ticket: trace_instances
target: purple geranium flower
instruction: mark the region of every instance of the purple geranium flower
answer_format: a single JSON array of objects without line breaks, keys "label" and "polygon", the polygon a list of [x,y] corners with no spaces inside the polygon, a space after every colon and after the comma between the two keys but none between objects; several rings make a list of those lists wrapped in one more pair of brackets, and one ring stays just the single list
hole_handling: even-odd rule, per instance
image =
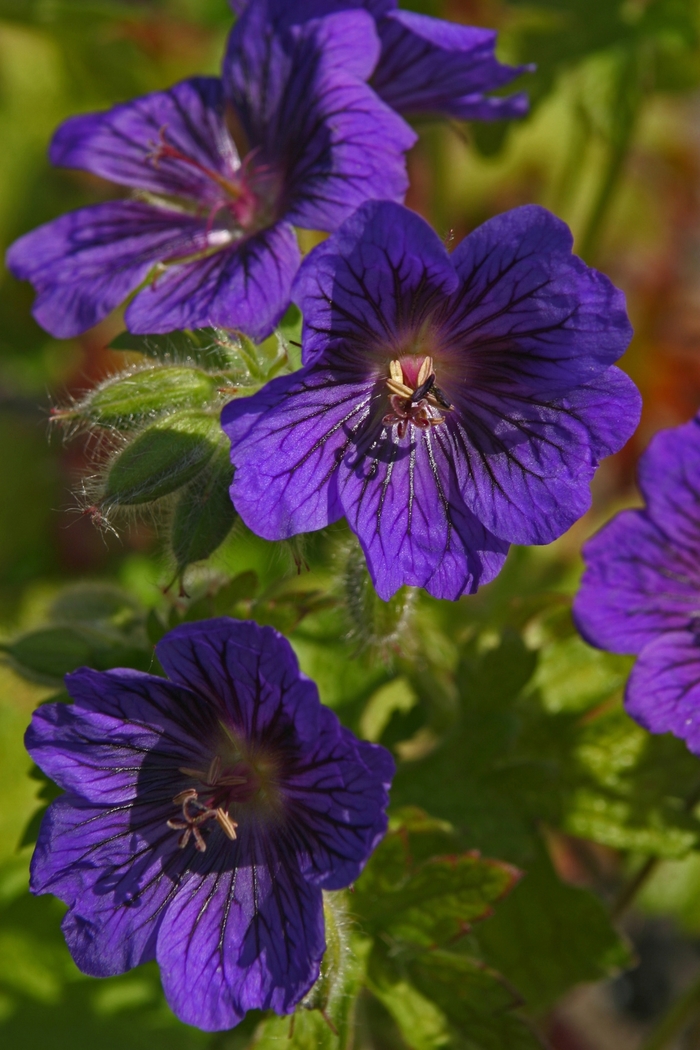
[{"label": "purple geranium flower", "polygon": [[[365,11],[346,11],[299,25],[275,27],[266,15],[268,0],[262,0],[234,26],[223,78],[194,78],[104,112],[70,118],[56,133],[49,153],[54,164],[83,169],[137,191],[134,197],[86,207],[30,232],[11,247],[6,262],[15,276],[32,281],[38,293],[33,315],[55,337],[72,337],[98,322],[136,290],[125,321],[132,332],[153,333],[215,325],[239,329],[259,340],[269,335],[289,303],[290,286],[301,259],[292,225],[332,231],[362,202],[372,197],[402,200],[407,186],[404,152],[415,142],[415,134],[365,83],[377,60],[380,47],[373,19]],[[227,102],[236,128],[237,146],[227,124]]]},{"label": "purple geranium flower", "polygon": [[587,567],[574,606],[575,623],[585,639],[595,646],[617,652],[639,655],[626,689],[626,708],[629,714],[651,732],[671,732],[685,740],[693,753],[700,754],[700,415],[685,425],[657,434],[639,463],[639,483],[646,507],[621,512],[583,547]]},{"label": "purple geranium flower", "polygon": [[66,790],[44,817],[32,865],[32,892],[55,894],[70,906],[62,930],[79,969],[96,977],[122,973],[142,962],[157,958],[167,999],[179,1019],[209,1031],[232,1027],[253,1007],[290,1013],[316,980],[325,948],[322,891],[345,887],[356,878],[386,828],[385,806],[394,763],[385,749],[357,740],[319,700],[316,686],[301,673],[289,643],[271,628],[224,618],[179,626],[158,643],[157,653],[168,680],[126,669],[101,673],[83,668],[66,679],[75,704],[50,703],[35,712],[26,743],[36,763]]},{"label": "purple geranium flower", "polygon": [[[301,23],[305,20],[345,10],[365,9],[375,18],[381,43],[381,54],[370,83],[379,96],[398,112],[413,115],[439,115],[466,120],[504,119],[523,116],[528,110],[528,95],[521,93],[506,98],[488,97],[485,93],[502,87],[534,66],[513,67],[501,64],[494,55],[497,33],[492,30],[462,25],[399,9],[397,0],[276,0],[271,9],[279,24]],[[231,6],[239,13],[257,4],[261,0],[230,0]]]},{"label": "purple geranium flower", "polygon": [[600,458],[619,449],[637,426],[641,402],[635,386],[613,363],[625,351],[631,332],[622,296],[605,277],[572,255],[569,228],[541,207],[527,206],[494,218],[468,236],[450,256],[435,232],[415,213],[386,201],[366,204],[303,263],[292,294],[304,313],[303,369],[274,380],[254,396],[229,402],[222,415],[236,469],[231,494],[242,519],[258,534],[273,540],[320,528],[344,515],[361,541],[378,594],[387,599],[403,584],[423,586],[437,597],[456,598],[495,577],[511,543],[547,543],[565,531],[590,505],[589,484]]}]

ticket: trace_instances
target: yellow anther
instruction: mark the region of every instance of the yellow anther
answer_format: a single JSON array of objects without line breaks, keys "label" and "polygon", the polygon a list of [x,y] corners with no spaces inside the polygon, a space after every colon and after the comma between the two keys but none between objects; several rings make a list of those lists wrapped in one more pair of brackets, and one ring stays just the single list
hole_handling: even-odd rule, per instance
[{"label": "yellow anther", "polygon": [[215,818],[222,829],[231,840],[235,840],[237,838],[236,831],[238,824],[230,818],[229,814],[222,808],[220,807],[216,809]]},{"label": "yellow anther", "polygon": [[426,382],[426,381],[433,372],[433,359],[427,355],[423,361],[418,374],[416,386],[416,389]]}]

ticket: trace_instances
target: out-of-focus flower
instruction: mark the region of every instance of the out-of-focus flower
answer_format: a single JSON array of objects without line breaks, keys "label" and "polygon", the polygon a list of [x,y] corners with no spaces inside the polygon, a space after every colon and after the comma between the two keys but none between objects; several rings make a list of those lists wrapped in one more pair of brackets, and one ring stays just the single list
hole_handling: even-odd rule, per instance
[{"label": "out-of-focus flower", "polygon": [[[505,85],[534,67],[504,65],[495,58],[497,33],[492,30],[458,24],[412,12],[399,10],[397,0],[277,0],[273,8],[279,23],[299,22],[343,10],[365,9],[375,18],[381,43],[381,55],[370,81],[376,93],[398,112],[409,115],[439,115],[466,120],[484,120],[505,119],[523,116],[528,110],[528,95],[519,93],[509,97],[490,97],[486,94]],[[260,0],[230,0],[231,6],[239,13],[257,4]]]},{"label": "out-of-focus flower", "polygon": [[167,999],[179,1019],[207,1030],[231,1028],[250,1008],[271,1008],[282,1014],[291,1012],[317,979],[325,947],[322,892],[351,884],[386,829],[385,805],[394,762],[383,748],[357,740],[319,700],[315,684],[301,674],[289,643],[269,627],[223,619],[181,625],[161,640],[156,651],[169,680],[125,669],[100,673],[85,668],[67,677],[74,705],[55,703],[38,708],[27,734],[27,747],[37,764],[66,790],[44,817],[32,865],[31,886],[34,893],[54,893],[70,906],[62,927],[73,958],[84,972],[97,976],[115,975],[156,957]]},{"label": "out-of-focus flower", "polygon": [[[82,208],[23,236],[11,247],[6,262],[16,277],[31,281],[38,293],[33,312],[39,323],[56,337],[71,337],[91,327],[136,291],[126,311],[126,323],[132,332],[155,333],[214,325],[242,330],[257,340],[269,335],[289,303],[290,286],[301,259],[292,225],[332,231],[362,202],[371,198],[403,199],[407,184],[404,153],[416,140],[413,131],[364,83],[376,64],[380,47],[373,19],[365,11],[346,11],[299,25],[275,27],[266,14],[268,0],[262,0],[234,26],[222,80],[198,77],[103,112],[70,118],[55,134],[50,154],[53,164],[86,170],[136,191],[134,197]],[[227,125],[226,103],[230,106],[234,136]]]},{"label": "out-of-focus flower", "polygon": [[254,531],[271,540],[321,528],[344,515],[361,541],[378,594],[387,599],[403,584],[423,586],[437,597],[454,599],[495,577],[511,543],[547,543],[565,531],[590,505],[589,483],[601,458],[619,449],[637,426],[641,402],[634,384],[613,364],[626,349],[631,334],[622,292],[572,254],[569,228],[544,209],[530,205],[494,218],[468,236],[450,256],[433,230],[414,213],[386,201],[366,204],[303,263],[292,294],[305,315],[302,370],[274,380],[254,396],[233,401],[223,411],[222,422],[231,442],[235,472],[231,495],[239,514]]},{"label": "out-of-focus flower", "polygon": [[687,424],[657,434],[639,463],[639,483],[646,507],[621,512],[583,547],[587,567],[574,606],[575,621],[584,638],[598,648],[639,655],[626,689],[626,708],[629,714],[651,732],[670,732],[685,740],[691,751],[700,755],[700,416]]}]

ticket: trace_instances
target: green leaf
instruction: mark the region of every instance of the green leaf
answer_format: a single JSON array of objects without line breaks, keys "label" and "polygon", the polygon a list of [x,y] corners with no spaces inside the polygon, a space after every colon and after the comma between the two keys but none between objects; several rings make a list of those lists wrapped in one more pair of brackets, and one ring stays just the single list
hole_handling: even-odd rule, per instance
[{"label": "green leaf", "polygon": [[170,494],[192,481],[205,467],[222,443],[219,417],[186,409],[156,422],[140,432],[112,461],[107,470],[101,504],[107,510],[114,507],[145,504]]},{"label": "green leaf", "polygon": [[533,1050],[543,1047],[526,1021],[513,1011],[521,1005],[519,997],[500,975],[484,964],[467,956],[443,950],[415,953],[405,958],[390,955],[381,945],[375,945],[368,968],[368,987],[394,1018],[407,1045],[414,1050],[436,1050],[445,1045],[460,1046],[473,1050]]},{"label": "green leaf", "polygon": [[0,904],[0,1045],[25,1050],[86,1050],[98,1046],[103,1050],[205,1050],[211,1046],[211,1036],[178,1022],[164,1003],[156,963],[150,963],[122,976],[97,981],[80,973],[71,959],[60,928],[64,907],[51,897],[33,898],[21,886]]},{"label": "green leaf", "polygon": [[427,997],[423,995],[409,982],[408,978],[397,975],[393,968],[383,966],[379,952],[371,958],[368,974],[368,987],[391,1015],[398,1027],[405,1044],[413,1050],[436,1050],[449,1044],[451,1040],[447,1019],[442,1011]]},{"label": "green leaf", "polygon": [[513,1012],[521,1004],[518,997],[498,973],[468,957],[445,951],[436,951],[423,954],[408,965],[408,971],[415,987],[442,1011],[450,1025],[464,1040],[467,1047],[483,1050],[542,1050],[543,1044],[526,1021]]},{"label": "green leaf", "polygon": [[137,600],[124,589],[112,583],[80,583],[62,588],[52,603],[48,615],[50,620],[61,623],[78,623],[92,625],[96,623],[109,624],[122,630],[133,627],[137,629],[144,616],[144,611]]},{"label": "green leaf", "polygon": [[499,907],[491,919],[474,930],[474,936],[487,962],[499,970],[521,993],[529,1010],[538,1013],[544,1010],[572,985],[584,981],[594,981],[610,975],[616,969],[628,966],[631,960],[628,948],[613,927],[605,906],[589,891],[563,884],[558,878],[543,850],[537,861],[529,865],[524,877],[516,889]]},{"label": "green leaf", "polygon": [[92,653],[90,643],[83,632],[73,628],[66,627],[45,627],[29,633],[4,646],[4,650],[10,658],[13,665],[18,672],[53,682],[60,682],[66,674],[81,666],[89,664]]},{"label": "green leaf", "polygon": [[89,666],[99,670],[123,666],[146,670],[150,668],[151,654],[145,642],[125,636],[118,631],[74,625],[42,627],[2,646],[15,670],[26,677],[53,685],[60,685],[65,675],[82,666]]},{"label": "green leaf", "polygon": [[604,700],[623,687],[631,669],[632,660],[628,657],[607,653],[589,646],[576,633],[555,643],[543,647],[539,654],[537,670],[532,680],[532,689],[538,689],[543,703],[549,713],[555,714],[564,711],[578,712],[583,711]]},{"label": "green leaf", "polygon": [[140,426],[147,421],[182,408],[202,408],[217,401],[217,390],[221,380],[198,369],[180,366],[152,368],[106,380],[65,413],[58,413],[58,417],[81,418],[97,425],[127,431]]},{"label": "green leaf", "polygon": [[[416,805],[453,824],[465,848],[476,848],[519,865],[534,855],[533,830],[528,810],[519,792],[533,774],[533,766],[521,772],[521,763],[516,768],[519,774],[516,795],[512,783],[505,783],[501,767],[507,762],[522,729],[522,718],[515,702],[532,676],[538,659],[513,632],[505,632],[496,645],[482,653],[472,644],[464,653],[455,677],[462,701],[456,724],[452,726],[439,746],[426,758],[402,764],[394,780],[392,798],[395,805]],[[543,765],[549,792],[559,769],[552,770],[546,756]],[[545,795],[550,808],[558,809],[558,797]]]},{"label": "green leaf", "polygon": [[188,564],[208,558],[222,544],[237,518],[229,493],[233,470],[231,465],[229,447],[221,445],[204,469],[182,492],[178,497],[170,524],[170,543],[178,570],[182,572]]},{"label": "green leaf", "polygon": [[405,825],[390,832],[376,850],[357,884],[352,903],[353,912],[361,918],[363,930],[377,936],[425,947],[447,944],[463,935],[473,923],[492,915],[493,906],[512,890],[521,874],[517,870],[501,862],[485,859],[474,853],[431,857],[415,865],[411,852],[421,834],[434,835],[435,827],[427,823],[421,831],[414,821],[412,831]]}]

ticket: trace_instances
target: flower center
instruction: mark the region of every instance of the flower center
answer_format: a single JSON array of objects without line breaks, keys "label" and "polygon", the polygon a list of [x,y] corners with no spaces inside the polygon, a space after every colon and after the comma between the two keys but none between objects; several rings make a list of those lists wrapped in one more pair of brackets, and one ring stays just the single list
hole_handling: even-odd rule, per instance
[{"label": "flower center", "polygon": [[197,783],[175,795],[172,802],[181,808],[181,816],[167,821],[167,827],[180,832],[177,845],[184,849],[192,838],[198,852],[206,852],[206,841],[202,832],[204,828],[210,830],[213,823],[217,824],[232,841],[236,839],[237,822],[231,818],[230,811],[232,805],[248,801],[259,792],[260,780],[254,769],[240,760],[230,767],[224,767],[218,755],[213,758],[207,772],[182,766],[179,771]]},{"label": "flower center", "polygon": [[389,375],[387,386],[389,393],[390,412],[383,417],[383,424],[388,427],[396,425],[399,439],[404,437],[409,423],[421,429],[427,429],[445,422],[445,417],[442,413],[450,410],[452,406],[435,384],[436,379],[432,357],[426,355],[415,375],[415,358],[403,361],[395,359],[390,362]]},{"label": "flower center", "polygon": [[158,143],[151,142],[152,149],[145,159],[157,168],[161,160],[168,159],[190,166],[211,180],[222,193],[221,199],[210,208],[207,220],[207,231],[211,245],[216,247],[233,239],[237,235],[259,231],[274,222],[276,205],[279,194],[279,181],[275,174],[268,166],[255,164],[255,150],[246,156],[239,170],[233,178],[227,177],[190,156],[169,142],[167,138],[167,125],[160,129]]}]

